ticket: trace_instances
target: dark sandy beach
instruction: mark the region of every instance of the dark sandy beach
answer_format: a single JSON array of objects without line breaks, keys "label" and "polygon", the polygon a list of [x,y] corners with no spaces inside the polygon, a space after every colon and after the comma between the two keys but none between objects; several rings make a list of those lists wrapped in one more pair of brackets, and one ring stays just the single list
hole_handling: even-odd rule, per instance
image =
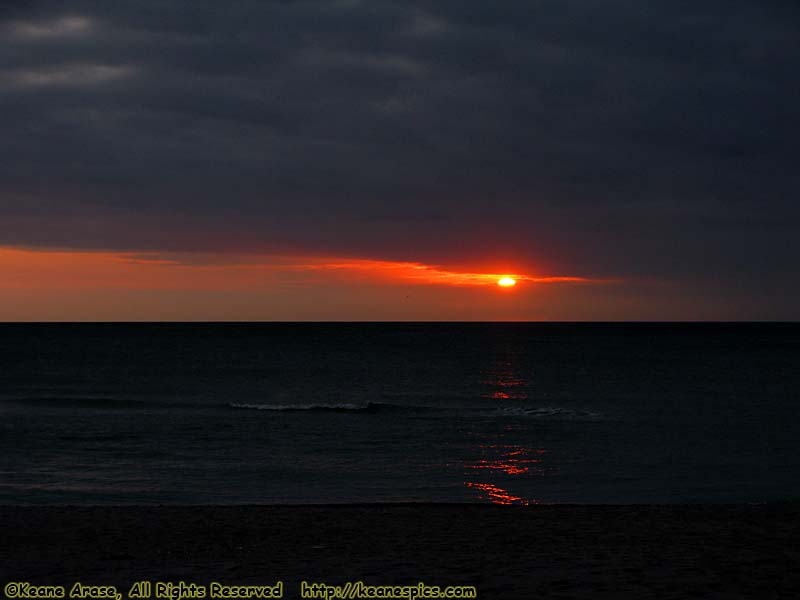
[{"label": "dark sandy beach", "polygon": [[550,506],[508,507],[477,505],[406,505],[219,507],[0,507],[0,575],[4,587],[9,580],[68,586],[75,581],[99,585],[114,584],[124,592],[137,580],[208,583],[265,584],[284,581],[284,597],[299,598],[300,580],[337,584],[352,580],[373,584],[475,585],[480,599],[571,598],[779,598],[800,593],[800,507],[796,504],[735,506]]}]

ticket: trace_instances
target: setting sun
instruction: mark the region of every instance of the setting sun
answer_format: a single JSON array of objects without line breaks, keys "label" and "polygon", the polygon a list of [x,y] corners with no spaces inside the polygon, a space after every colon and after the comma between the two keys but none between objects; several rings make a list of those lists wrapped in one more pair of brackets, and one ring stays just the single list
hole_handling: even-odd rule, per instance
[{"label": "setting sun", "polygon": [[510,287],[516,285],[516,280],[512,278],[508,277],[503,277],[498,281],[498,285],[504,287]]}]

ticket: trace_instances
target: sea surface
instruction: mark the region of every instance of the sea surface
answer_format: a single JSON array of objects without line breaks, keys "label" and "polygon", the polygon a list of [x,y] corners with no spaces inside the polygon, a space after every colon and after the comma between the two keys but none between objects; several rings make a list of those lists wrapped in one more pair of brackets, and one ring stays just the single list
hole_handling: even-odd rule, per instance
[{"label": "sea surface", "polygon": [[800,499],[800,324],[6,324],[0,326],[0,504],[228,504],[414,502],[575,503],[687,503],[783,501]]}]

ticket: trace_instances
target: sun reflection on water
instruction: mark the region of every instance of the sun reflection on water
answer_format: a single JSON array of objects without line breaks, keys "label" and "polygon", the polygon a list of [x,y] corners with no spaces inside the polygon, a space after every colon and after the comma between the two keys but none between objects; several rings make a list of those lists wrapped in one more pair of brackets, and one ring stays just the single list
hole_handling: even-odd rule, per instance
[{"label": "sun reflection on water", "polygon": [[482,492],[484,497],[491,501],[493,504],[508,505],[521,505],[538,504],[537,500],[530,501],[512,494],[508,491],[494,484],[471,482],[467,481],[463,483],[468,487],[474,488]]},{"label": "sun reflection on water", "polygon": [[497,400],[500,399],[508,399],[523,400],[528,398],[528,388],[529,382],[515,367],[511,362],[498,364],[495,368],[488,372],[482,382],[490,390],[483,394],[483,397]]},{"label": "sun reflection on water", "polygon": [[[546,452],[541,449],[532,449],[519,446],[512,446],[490,445],[481,445],[483,456],[474,463],[465,465],[468,469],[501,471],[509,475],[518,475],[530,473],[532,465],[541,463],[540,455]],[[492,458],[486,458],[486,453],[499,452],[499,456]]]},{"label": "sun reflection on water", "polygon": [[490,479],[513,477],[542,476],[547,475],[547,469],[541,464],[546,450],[511,444],[484,443],[480,445],[481,457],[464,465],[465,473],[468,479],[463,485],[478,491],[479,497],[496,504],[520,504],[525,505],[538,503],[537,499],[528,499],[514,494],[492,481],[476,481],[482,478],[481,473]]}]

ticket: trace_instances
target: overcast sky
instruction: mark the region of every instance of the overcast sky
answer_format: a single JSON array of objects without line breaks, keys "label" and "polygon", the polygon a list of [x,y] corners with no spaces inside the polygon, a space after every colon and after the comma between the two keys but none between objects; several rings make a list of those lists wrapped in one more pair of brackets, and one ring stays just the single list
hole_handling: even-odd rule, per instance
[{"label": "overcast sky", "polygon": [[[328,256],[421,263],[471,271],[502,262],[523,273],[619,280],[636,317],[674,318],[718,318],[800,319],[800,219],[797,139],[800,132],[800,3],[789,1],[508,0],[400,1],[131,0],[47,2],[5,0],[0,6],[0,246],[130,252]],[[641,286],[669,286],[682,308],[673,314],[666,303],[647,313],[659,291]]]}]

